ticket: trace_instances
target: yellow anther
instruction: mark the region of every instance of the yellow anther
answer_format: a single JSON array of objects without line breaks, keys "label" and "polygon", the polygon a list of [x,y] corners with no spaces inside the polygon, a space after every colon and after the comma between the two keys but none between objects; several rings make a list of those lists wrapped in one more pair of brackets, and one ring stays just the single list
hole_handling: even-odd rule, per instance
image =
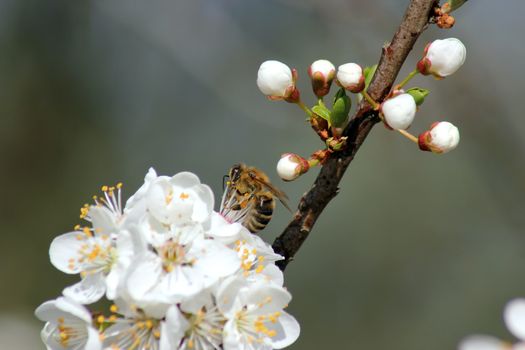
[{"label": "yellow anther", "polygon": [[118,310],[118,306],[114,304],[112,304],[109,309],[112,313],[116,313]]},{"label": "yellow anther", "polygon": [[264,269],[264,265],[260,265],[256,268],[255,272],[257,273],[261,273]]},{"label": "yellow anther", "polygon": [[259,256],[258,259],[259,262],[263,262],[265,259],[265,257],[263,256]]},{"label": "yellow anther", "polygon": [[99,315],[97,318],[97,322],[101,324],[105,322],[105,317],[103,315]]},{"label": "yellow anther", "polygon": [[74,226],[74,230],[77,231],[81,229],[81,226],[78,224]]},{"label": "yellow anther", "polygon": [[272,337],[276,336],[276,331],[274,330],[268,330],[266,333],[267,336]]},{"label": "yellow anther", "polygon": [[101,187],[101,189],[103,192],[107,192],[108,190],[108,186],[105,185]]},{"label": "yellow anther", "polygon": [[153,322],[149,319],[148,319],[145,324],[147,325],[145,326],[149,329],[152,329],[153,327]]},{"label": "yellow anther", "polygon": [[194,343],[192,339],[189,339],[188,342],[188,346],[189,348],[193,348],[194,347]]},{"label": "yellow anther", "polygon": [[116,184],[116,188],[119,189],[121,189],[123,187],[123,183],[121,182],[120,182]]},{"label": "yellow anther", "polygon": [[108,322],[112,322],[113,323],[117,321],[117,316],[115,315],[110,315],[112,316],[108,317]]},{"label": "yellow anther", "polygon": [[187,194],[183,192],[182,192],[179,197],[180,197],[180,199],[184,200],[188,198],[189,198],[189,194]]},{"label": "yellow anther", "polygon": [[153,335],[155,338],[160,339],[161,333],[159,330],[154,330]]}]

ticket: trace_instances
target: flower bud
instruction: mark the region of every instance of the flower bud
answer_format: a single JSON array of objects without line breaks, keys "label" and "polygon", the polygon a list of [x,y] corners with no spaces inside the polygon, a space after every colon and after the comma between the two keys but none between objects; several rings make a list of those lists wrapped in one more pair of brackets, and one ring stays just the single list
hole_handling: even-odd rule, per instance
[{"label": "flower bud", "polygon": [[328,94],[333,80],[335,76],[335,66],[331,62],[327,60],[322,59],[316,61],[312,63],[308,69],[308,73],[311,79],[312,88],[316,96],[320,98]]},{"label": "flower bud", "polygon": [[301,157],[295,154],[291,153],[284,153],[281,157],[277,165],[277,172],[280,177],[285,181],[290,181],[294,180],[309,170],[309,166],[308,161]]},{"label": "flower bud", "polygon": [[362,68],[358,65],[354,63],[347,63],[338,67],[337,76],[337,81],[340,86],[351,92],[356,93],[360,92],[364,89],[365,85],[365,77]]},{"label": "flower bud", "polygon": [[444,121],[442,122],[437,122],[432,124],[430,129],[419,135],[418,139],[419,149],[426,151],[430,151],[434,153],[446,153],[456,148],[460,140],[460,136],[458,128],[449,122]]},{"label": "flower bud", "polygon": [[466,48],[460,40],[455,38],[447,38],[449,39],[435,40],[427,45],[424,52],[425,56],[418,62],[417,67],[420,73],[424,75],[432,74],[437,78],[443,78],[452,74],[458,70],[463,64],[466,58]]},{"label": "flower bud", "polygon": [[414,119],[417,107],[414,99],[409,93],[401,93],[396,96],[386,100],[381,106],[381,113],[383,114],[385,122],[390,128],[397,129],[407,129],[412,123]]},{"label": "flower bud", "polygon": [[273,100],[279,100],[283,99],[290,102],[296,102],[299,97],[299,91],[295,88],[296,73],[283,63],[275,60],[269,60],[262,63],[258,71],[257,80],[257,85],[261,92]]}]

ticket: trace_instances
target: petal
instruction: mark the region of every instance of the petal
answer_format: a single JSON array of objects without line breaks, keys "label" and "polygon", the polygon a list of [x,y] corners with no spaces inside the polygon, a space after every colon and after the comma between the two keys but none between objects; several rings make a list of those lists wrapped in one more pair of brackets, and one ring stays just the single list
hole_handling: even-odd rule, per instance
[{"label": "petal", "polygon": [[257,309],[253,310],[253,314],[267,314],[276,312],[281,310],[288,305],[291,299],[291,294],[284,288],[272,283],[257,283],[256,285],[252,285],[250,288],[240,295],[243,305],[257,305]]},{"label": "petal", "polygon": [[214,198],[213,193],[210,187],[206,185],[202,184],[192,189],[197,195],[199,200],[195,201],[194,206],[193,212],[192,219],[198,222],[203,222],[208,221],[213,210],[214,202]]},{"label": "petal", "polygon": [[220,241],[225,244],[230,244],[234,242],[240,238],[241,232],[246,229],[239,223],[230,223],[221,215],[213,211],[211,219],[211,227],[207,235],[216,239]]},{"label": "petal", "polygon": [[77,320],[79,319],[89,323],[91,322],[91,316],[88,310],[80,304],[64,297],[59,297],[59,298],[45,302],[38,307],[35,311],[35,314],[40,320],[48,322],[57,322],[58,318],[63,318],[65,320]]},{"label": "petal", "polygon": [[130,267],[130,272],[126,281],[126,289],[133,299],[141,300],[145,294],[153,288],[159,281],[162,271],[161,261],[156,255],[150,252],[148,252],[138,257],[137,262]]},{"label": "petal", "polygon": [[85,345],[84,350],[101,350],[102,346],[101,337],[98,331],[91,327],[88,327],[87,330],[88,334],[87,337],[87,341]]},{"label": "petal", "polygon": [[184,317],[181,313],[176,306],[171,306],[168,310],[166,314],[166,321],[161,324],[160,350],[169,350],[176,349],[180,343],[189,325],[188,321]]},{"label": "petal", "polygon": [[271,338],[273,344],[273,348],[280,349],[290,345],[296,341],[300,334],[300,326],[294,317],[287,313],[282,311],[277,323],[270,323],[268,327],[276,331],[276,335]]},{"label": "petal", "polygon": [[473,335],[465,338],[460,342],[458,346],[458,350],[502,350],[506,349],[505,343],[498,339],[494,337],[486,335]]},{"label": "petal", "polygon": [[184,188],[189,188],[200,184],[200,181],[198,177],[194,174],[190,172],[181,172],[176,174],[169,180],[172,185]]},{"label": "petal", "polygon": [[87,237],[83,232],[75,231],[73,232],[66,233],[56,237],[52,242],[49,250],[50,262],[59,270],[68,274],[76,274],[80,272],[80,265],[71,262],[76,262],[76,257],[81,246],[85,244],[85,238]]},{"label": "petal", "polygon": [[117,228],[115,222],[116,218],[114,214],[110,210],[104,206],[91,206],[89,209],[89,214],[94,232],[98,235],[104,234],[108,235],[115,232]]},{"label": "petal", "polygon": [[213,283],[217,278],[229,276],[240,268],[241,262],[236,252],[228,248],[221,243],[213,240],[200,240],[195,242],[194,245],[190,251],[197,259],[194,265],[194,268],[200,270],[202,274],[208,277],[212,277]]},{"label": "petal", "polygon": [[98,273],[94,274],[89,274],[79,282],[76,284],[66,288],[63,291],[63,295],[79,303],[84,304],[89,304],[93,303],[97,301],[103,296],[106,291],[106,284],[105,279],[102,273]]},{"label": "petal", "polygon": [[230,318],[234,317],[236,311],[240,310],[244,306],[240,304],[238,299],[238,295],[240,291],[247,287],[248,281],[245,279],[238,276],[232,276],[222,281],[217,289],[217,305],[219,309],[225,316]]},{"label": "petal", "polygon": [[504,312],[504,320],[508,329],[513,335],[521,340],[525,340],[525,298],[519,298],[510,301],[506,306]]},{"label": "petal", "polygon": [[234,319],[233,319],[226,322],[224,326],[223,335],[224,333],[223,340],[223,344],[224,350],[232,350],[245,349],[243,338],[236,327],[236,323]]}]

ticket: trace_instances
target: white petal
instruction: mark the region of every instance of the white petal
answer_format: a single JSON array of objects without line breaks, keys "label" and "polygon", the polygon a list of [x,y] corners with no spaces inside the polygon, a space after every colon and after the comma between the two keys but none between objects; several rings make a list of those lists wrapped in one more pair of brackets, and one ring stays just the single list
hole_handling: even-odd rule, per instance
[{"label": "white petal", "polygon": [[175,175],[170,179],[170,183],[173,185],[184,188],[190,188],[192,187],[200,184],[200,180],[199,180],[198,176],[190,172],[180,172]]},{"label": "white petal", "polygon": [[137,257],[137,262],[130,267],[130,272],[126,280],[126,288],[131,297],[138,300],[142,299],[147,292],[154,288],[160,279],[162,271],[161,260],[154,254],[148,252]]},{"label": "white petal", "polygon": [[91,327],[88,327],[87,330],[88,334],[88,338],[84,348],[84,350],[101,350],[102,348],[102,344],[100,335],[98,331]]},{"label": "white petal", "polygon": [[458,346],[458,350],[502,350],[506,349],[505,343],[498,339],[494,337],[486,335],[473,335],[463,339]]},{"label": "white petal", "polygon": [[248,281],[245,279],[238,276],[233,276],[221,281],[221,282],[217,290],[217,305],[219,309],[226,317],[230,318],[234,317],[236,311],[237,311],[244,306],[240,303],[238,299],[238,295],[240,291],[247,287]]},{"label": "white petal", "polygon": [[79,303],[84,304],[90,304],[95,302],[99,300],[104,294],[106,290],[106,284],[104,276],[100,272],[95,274],[89,274],[79,282],[76,284],[66,288],[63,291],[63,295]]},{"label": "white petal", "polygon": [[239,223],[230,223],[221,215],[213,211],[212,215],[211,228],[207,234],[207,235],[216,239],[220,241],[225,244],[230,244],[236,241],[240,236],[241,231],[245,230],[244,226]]},{"label": "white petal", "polygon": [[240,268],[241,263],[237,253],[223,245],[222,243],[212,240],[204,240],[199,245],[195,244],[195,249],[192,248],[192,252],[198,257],[194,265],[194,269],[199,269],[203,275],[215,278],[224,277],[232,274]]},{"label": "white petal", "polygon": [[199,200],[197,200],[194,204],[192,219],[198,222],[204,222],[210,219],[214,204],[214,198],[213,193],[210,187],[206,185],[198,185],[193,190],[197,195]]},{"label": "white petal", "polygon": [[508,329],[513,335],[521,340],[525,340],[525,298],[519,298],[510,301],[506,306],[504,312],[504,320]]},{"label": "white petal", "polygon": [[228,320],[224,326],[223,337],[223,344],[224,350],[237,350],[242,349],[242,350],[246,349],[245,345],[243,341],[243,338],[237,329],[235,320]]},{"label": "white petal", "polygon": [[45,302],[38,307],[35,311],[35,314],[40,320],[48,322],[56,322],[60,318],[64,318],[64,320],[76,320],[80,319],[88,323],[91,323],[91,316],[88,310],[80,304],[64,297],[59,297],[59,298]]},{"label": "white petal", "polygon": [[168,310],[166,314],[166,321],[162,323],[161,327],[160,350],[169,350],[176,349],[184,336],[185,332],[188,328],[189,324],[188,322],[181,313],[176,306],[171,306]]},{"label": "white petal", "polygon": [[56,237],[52,242],[49,250],[50,262],[59,270],[68,274],[76,274],[80,272],[80,267],[78,263],[72,264],[71,259],[76,262],[76,258],[79,250],[85,243],[84,237],[86,237],[83,232],[75,231],[73,232],[66,233]]},{"label": "white petal", "polygon": [[91,219],[92,226],[96,235],[100,235],[104,234],[108,235],[112,233],[115,233],[117,228],[115,222],[116,218],[114,214],[110,210],[104,206],[91,206],[89,209],[89,216]]},{"label": "white petal", "polygon": [[270,323],[268,327],[276,331],[276,335],[271,338],[273,344],[273,348],[280,349],[288,346],[296,341],[300,334],[300,326],[294,317],[283,311],[282,311],[281,315],[278,320],[275,324]]},{"label": "white petal", "polygon": [[288,305],[291,299],[291,294],[284,288],[272,283],[259,283],[248,287],[250,288],[240,295],[243,305],[258,305],[258,308],[252,312],[258,314],[267,314],[279,311]]}]

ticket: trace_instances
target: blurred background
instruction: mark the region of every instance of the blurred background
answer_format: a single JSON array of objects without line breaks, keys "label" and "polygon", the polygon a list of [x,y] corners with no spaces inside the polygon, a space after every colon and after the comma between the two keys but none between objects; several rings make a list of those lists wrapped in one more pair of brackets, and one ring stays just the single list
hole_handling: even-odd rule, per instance
[{"label": "blurred background", "polygon": [[[305,157],[322,146],[295,105],[267,101],[254,84],[258,67],[265,59],[278,59],[298,69],[304,101],[314,103],[306,73],[309,63],[324,57],[337,65],[351,61],[370,66],[378,61],[382,44],[392,37],[409,1],[395,0],[246,0],[142,1],[0,0],[0,179],[4,201],[0,203],[0,349],[44,349],[38,335],[42,324],[33,317],[33,309],[44,301],[58,296],[63,288],[77,280],[54,269],[47,258],[50,240],[78,224],[79,207],[98,193],[101,185],[123,181],[125,196],[137,190],[149,166],[166,175],[185,170],[195,172],[221,197],[222,177],[233,163],[242,161],[266,171],[276,184],[288,193],[293,207],[315,179],[317,168],[291,184],[280,181],[273,170],[282,152],[297,152]],[[464,335],[486,332],[512,341],[500,318],[505,302],[514,296],[525,296],[525,138],[525,125],[521,98],[524,79],[525,47],[523,43],[525,2],[480,0],[470,1],[454,14],[458,23],[449,32],[432,27],[420,39],[402,71],[401,78],[413,68],[427,42],[437,38],[458,37],[467,45],[467,63],[454,75],[442,81],[419,77],[412,84],[432,90],[411,130],[417,134],[437,120],[448,120],[460,127],[462,140],[456,151],[442,157],[419,151],[414,144],[379,125],[374,128],[342,181],[340,194],[330,203],[294,261],[286,271],[286,284],[294,297],[289,310],[301,323],[302,335],[290,349],[453,349]],[[291,217],[281,205],[263,235],[270,243]]]}]

